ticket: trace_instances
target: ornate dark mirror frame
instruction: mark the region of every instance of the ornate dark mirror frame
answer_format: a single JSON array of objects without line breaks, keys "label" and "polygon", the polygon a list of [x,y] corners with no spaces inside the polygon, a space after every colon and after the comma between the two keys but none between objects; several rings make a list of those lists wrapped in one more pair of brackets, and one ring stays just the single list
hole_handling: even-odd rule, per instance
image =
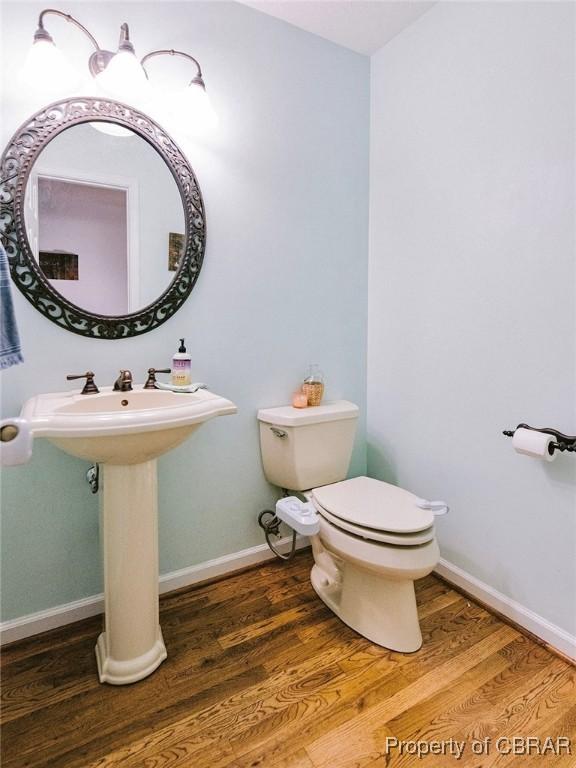
[{"label": "ornate dark mirror frame", "polygon": [[[67,98],[51,104],[34,114],[14,135],[3,154],[0,163],[0,236],[7,252],[12,278],[25,297],[46,317],[66,330],[91,338],[116,339],[134,336],[153,330],[172,316],[186,300],[198,277],[204,256],[206,232],[204,206],[199,186],[193,170],[182,152],[168,134],[148,116],[119,102],[96,98]],[[182,199],[185,221],[185,249],[180,265],[170,285],[153,303],[133,313],[121,316],[107,316],[91,313],[71,303],[53,288],[44,276],[32,252],[26,232],[24,209],[26,184],[35,161],[48,142],[65,130],[77,124],[98,121],[110,122],[128,128],[148,142],[166,162],[177,184]]]}]

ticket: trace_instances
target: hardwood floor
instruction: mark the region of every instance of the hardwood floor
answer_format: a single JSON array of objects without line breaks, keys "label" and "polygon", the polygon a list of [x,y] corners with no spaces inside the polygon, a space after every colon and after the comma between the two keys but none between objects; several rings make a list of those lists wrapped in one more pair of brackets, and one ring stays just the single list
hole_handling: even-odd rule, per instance
[{"label": "hardwood floor", "polygon": [[[149,678],[131,686],[116,687],[98,684],[93,647],[101,625],[98,617],[10,645],[2,653],[2,768],[105,768],[116,765],[125,768],[246,768],[253,766],[288,768],[396,768],[465,766],[475,768],[576,767],[576,669],[432,576],[416,584],[424,643],[419,653],[404,655],[376,647],[339,622],[315,595],[309,583],[310,553],[304,551],[289,565],[273,562],[215,583],[172,593],[161,599],[161,623],[170,658]],[[572,739],[572,756],[563,748],[545,755],[513,755],[508,740],[515,736]],[[446,754],[431,754],[421,758],[406,752],[411,742],[439,742]],[[472,754],[472,743],[489,745],[484,754]],[[495,749],[498,737],[505,751]],[[464,753],[457,759],[458,744]]]}]

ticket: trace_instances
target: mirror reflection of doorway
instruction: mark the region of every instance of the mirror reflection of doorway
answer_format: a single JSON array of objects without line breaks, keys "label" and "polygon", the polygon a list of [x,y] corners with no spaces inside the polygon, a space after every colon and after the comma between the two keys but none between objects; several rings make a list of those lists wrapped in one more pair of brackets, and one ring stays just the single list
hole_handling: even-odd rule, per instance
[{"label": "mirror reflection of doorway", "polygon": [[36,179],[36,252],[40,267],[56,290],[74,304],[99,314],[114,316],[126,314],[138,306],[137,273],[130,257],[134,257],[134,248],[130,248],[130,232],[134,222],[130,222],[130,185],[120,186],[39,173]]}]

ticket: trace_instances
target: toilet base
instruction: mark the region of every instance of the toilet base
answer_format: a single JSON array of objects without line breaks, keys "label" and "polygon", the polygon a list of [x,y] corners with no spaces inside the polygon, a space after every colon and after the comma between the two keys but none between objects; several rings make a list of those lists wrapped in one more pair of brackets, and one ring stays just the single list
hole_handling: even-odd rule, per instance
[{"label": "toilet base", "polygon": [[336,580],[332,578],[316,563],[311,570],[311,581],[313,588],[326,605],[346,624],[361,635],[379,646],[395,651],[406,653],[417,651],[422,646],[422,635],[420,630],[413,580],[392,579],[359,567],[353,563],[342,561],[338,569],[340,574]]}]

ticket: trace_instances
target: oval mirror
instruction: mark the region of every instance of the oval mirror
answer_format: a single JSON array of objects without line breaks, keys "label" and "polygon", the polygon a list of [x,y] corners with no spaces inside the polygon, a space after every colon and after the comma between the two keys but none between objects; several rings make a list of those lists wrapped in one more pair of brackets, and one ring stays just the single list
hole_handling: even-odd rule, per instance
[{"label": "oval mirror", "polygon": [[98,338],[119,338],[141,334],[158,326],[176,312],[190,292],[200,272],[205,244],[204,210],[200,190],[190,165],[170,137],[148,117],[120,103],[93,99],[71,99],[52,105],[33,116],[12,139],[1,160],[1,193],[3,205],[0,232],[8,253],[12,277],[21,291],[47,318],[74,332]]}]

